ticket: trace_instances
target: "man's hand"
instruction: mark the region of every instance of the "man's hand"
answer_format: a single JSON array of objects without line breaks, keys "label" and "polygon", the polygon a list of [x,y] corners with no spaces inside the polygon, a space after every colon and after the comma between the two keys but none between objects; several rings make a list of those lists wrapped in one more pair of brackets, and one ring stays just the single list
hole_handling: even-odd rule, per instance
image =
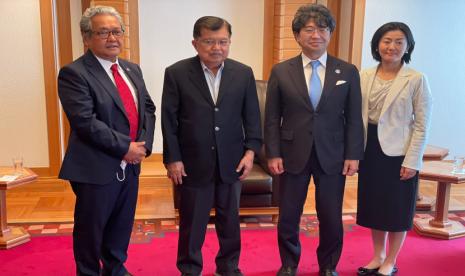
[{"label": "man's hand", "polygon": [[173,184],[177,185],[181,185],[182,183],[182,177],[188,176],[185,172],[184,166],[182,161],[177,161],[167,164],[165,164],[165,168],[167,169],[167,175],[171,180]]},{"label": "man's hand", "polygon": [[416,170],[405,167],[402,166],[400,172],[400,180],[406,180],[411,178],[416,175],[417,171]]},{"label": "man's hand", "polygon": [[139,163],[145,158],[146,154],[145,141],[140,141],[142,142],[131,142],[128,151],[124,157],[123,160],[131,164],[137,164]]},{"label": "man's hand", "polygon": [[251,150],[247,150],[244,155],[236,169],[236,172],[242,172],[241,177],[240,175],[239,180],[242,180],[246,178],[250,172],[253,166],[254,156],[254,152]]},{"label": "man's hand", "polygon": [[358,170],[359,160],[345,160],[343,169],[342,174],[348,176],[353,176]]},{"label": "man's hand", "polygon": [[276,158],[274,158],[268,159],[268,167],[270,171],[273,175],[279,175],[283,173],[284,171],[283,162],[282,158],[278,157]]}]

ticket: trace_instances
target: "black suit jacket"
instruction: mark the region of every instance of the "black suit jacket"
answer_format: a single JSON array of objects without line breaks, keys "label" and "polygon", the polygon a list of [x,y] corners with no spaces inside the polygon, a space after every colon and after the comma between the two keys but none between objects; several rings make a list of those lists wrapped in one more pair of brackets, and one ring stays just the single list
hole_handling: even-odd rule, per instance
[{"label": "black suit jacket", "polygon": [[239,175],[235,170],[247,148],[257,152],[261,147],[261,133],[259,109],[254,76],[251,68],[233,60],[229,59],[225,60],[216,106],[213,101],[201,65],[200,60],[197,56],[175,63],[166,69],[165,74],[162,101],[163,158],[165,164],[177,161],[182,161],[189,179],[199,183],[212,180],[217,162],[220,175],[224,182],[232,183],[237,181]]},{"label": "black suit jacket", "polygon": [[311,154],[313,144],[315,146],[322,169],[328,174],[342,173],[343,162],[348,159],[359,160],[363,158],[363,126],[361,112],[361,94],[359,73],[355,66],[328,55],[325,74],[325,79],[321,99],[315,111],[311,105],[302,64],[302,56],[298,56],[278,64],[273,67],[268,84],[265,118],[265,144],[268,158],[282,157],[285,170],[294,174],[302,172]]},{"label": "black suit jacket", "polygon": [[[71,129],[68,146],[61,169],[59,177],[67,180],[86,183],[105,184],[114,179],[116,173],[120,168],[120,164],[129,147],[130,142],[129,131],[129,124],[124,107],[116,87],[92,52],[88,52],[72,63],[62,68],[59,73],[58,80],[58,92],[64,110],[70,123]],[[153,141],[155,118],[155,107],[146,89],[141,70],[139,66],[133,63],[119,59],[119,63],[137,91],[139,120],[139,127],[136,141],[146,141],[147,157],[151,152]],[[135,165],[136,174],[140,173],[140,165]]]}]

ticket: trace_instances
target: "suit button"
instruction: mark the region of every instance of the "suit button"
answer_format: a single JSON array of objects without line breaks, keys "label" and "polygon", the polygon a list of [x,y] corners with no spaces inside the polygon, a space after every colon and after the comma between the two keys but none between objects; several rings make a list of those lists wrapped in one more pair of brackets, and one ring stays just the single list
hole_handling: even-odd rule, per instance
[{"label": "suit button", "polygon": [[212,145],[211,150],[215,150],[215,147],[213,146]]},{"label": "suit button", "polygon": [[219,131],[221,129],[219,127],[215,127],[215,131]]},{"label": "suit button", "polygon": [[218,112],[219,110],[220,109],[216,107],[214,108],[215,112]]}]

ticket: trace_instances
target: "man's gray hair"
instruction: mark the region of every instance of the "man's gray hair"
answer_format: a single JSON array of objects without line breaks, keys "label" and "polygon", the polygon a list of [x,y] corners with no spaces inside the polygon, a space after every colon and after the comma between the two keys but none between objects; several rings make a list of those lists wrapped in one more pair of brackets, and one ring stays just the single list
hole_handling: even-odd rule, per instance
[{"label": "man's gray hair", "polygon": [[86,9],[81,18],[80,23],[80,28],[82,36],[86,35],[84,36],[90,37],[92,30],[92,22],[91,20],[94,16],[102,14],[111,15],[117,18],[121,26],[121,28],[124,32],[124,24],[122,18],[120,14],[115,8],[108,6],[93,6],[95,7],[90,7]]}]

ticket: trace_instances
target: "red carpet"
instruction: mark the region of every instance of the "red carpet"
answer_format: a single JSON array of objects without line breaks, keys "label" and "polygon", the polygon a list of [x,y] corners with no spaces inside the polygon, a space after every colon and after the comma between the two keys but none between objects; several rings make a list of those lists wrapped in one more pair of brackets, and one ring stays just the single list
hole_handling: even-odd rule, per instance
[{"label": "red carpet", "polygon": [[[33,237],[30,243],[8,250],[0,250],[0,275],[74,275],[74,267],[72,251],[72,237],[66,236]],[[465,238],[450,240],[439,240],[418,236],[415,232],[410,232],[405,244],[404,249],[398,259],[399,275],[420,275],[424,276],[449,275],[465,275]],[[163,238],[153,238],[150,243],[138,243],[130,245],[127,267],[136,276],[153,275],[179,275],[175,266],[177,239],[177,232],[167,232]],[[280,266],[275,229],[262,229],[258,230],[242,230],[243,248],[240,265],[245,275],[254,276],[274,275]],[[366,263],[371,255],[370,235],[368,230],[354,225],[353,230],[346,233],[343,253],[338,269],[341,275],[354,275],[357,267]],[[311,235],[302,234],[303,252],[299,269],[299,275],[317,275],[318,268],[315,253],[318,239]],[[204,247],[204,276],[211,276],[214,270],[214,257],[217,250],[217,242],[215,232],[209,230]]]}]

